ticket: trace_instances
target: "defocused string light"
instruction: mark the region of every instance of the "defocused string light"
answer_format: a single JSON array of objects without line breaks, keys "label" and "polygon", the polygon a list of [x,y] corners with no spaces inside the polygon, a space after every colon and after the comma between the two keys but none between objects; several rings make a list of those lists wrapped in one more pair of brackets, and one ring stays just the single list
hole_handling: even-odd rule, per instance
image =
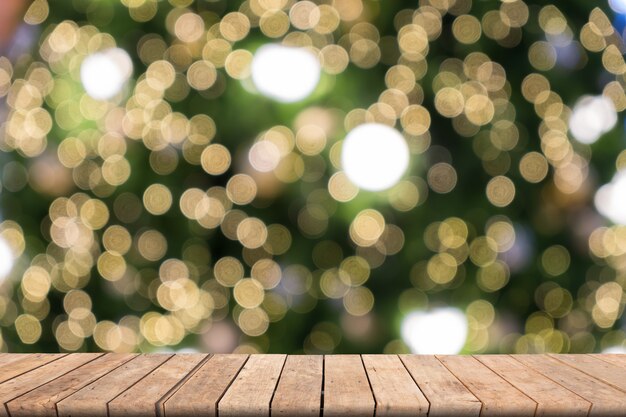
[{"label": "defocused string light", "polygon": [[86,57],[81,64],[80,73],[81,82],[88,95],[97,100],[107,100],[112,98],[120,92],[128,79],[132,74],[133,67],[131,59],[127,52],[120,48],[113,48],[103,51],[94,53]]},{"label": "defocused string light", "polygon": [[341,165],[349,179],[356,185],[365,190],[372,191],[381,191],[391,187],[397,183],[408,168],[409,160],[409,149],[404,138],[397,130],[385,125],[373,123],[368,123],[359,126],[349,132],[344,141],[341,154]]},{"label": "defocused string light", "polygon": [[306,49],[275,44],[269,44],[260,47],[254,55],[251,67],[253,83],[262,94],[278,101],[288,103],[303,100],[314,91],[319,81],[321,69],[320,62],[314,54]]},{"label": "defocused string light", "polygon": [[616,174],[610,183],[603,186],[598,190],[595,196],[595,205],[598,211],[614,223],[624,225],[626,225],[626,171],[621,171]]},{"label": "defocused string light", "polygon": [[602,96],[585,96],[578,101],[574,107],[570,118],[569,125],[570,131],[574,138],[578,141],[585,144],[590,144],[594,143],[605,133],[612,129],[617,122],[617,115],[614,104],[609,98]]},{"label": "defocused string light", "polygon": [[626,14],[626,0],[609,0],[609,5],[616,13],[625,14]]},{"label": "defocused string light", "polygon": [[278,165],[280,161],[280,151],[276,145],[268,140],[261,140],[253,145],[250,149],[248,158],[253,168],[260,172],[269,172],[275,169]]},{"label": "defocused string light", "polygon": [[626,354],[626,347],[622,346],[612,346],[602,350],[603,355],[604,354]]},{"label": "defocused string light", "polygon": [[[597,209],[616,224],[606,228],[585,205],[594,191],[593,174],[611,169],[615,140],[598,144],[598,150],[572,142],[593,143],[615,125],[615,113],[626,109],[622,36],[626,0],[606,0],[592,10],[586,23],[576,5],[528,4],[523,0],[507,0],[476,9],[470,0],[421,0],[408,7],[397,2],[249,0],[224,15],[218,8],[194,7],[192,0],[102,2],[86,10],[75,2],[58,2],[52,15],[47,0],[35,0],[23,20],[30,25],[43,24],[32,57],[0,57],[0,95],[7,111],[0,148],[12,160],[1,167],[3,200],[27,230],[8,220],[0,224],[0,278],[23,276],[0,294],[1,327],[15,327],[0,337],[0,352],[37,342],[37,349],[147,351],[196,340],[211,352],[251,353],[290,348],[313,353],[333,353],[350,349],[341,339],[394,353],[410,349],[417,353],[591,352],[624,345],[622,277],[626,271],[626,182],[620,173],[595,196]],[[313,107],[238,115],[241,99],[231,80],[240,80],[243,88],[287,104],[306,99]],[[376,325],[396,303],[404,317],[402,341],[375,337]],[[602,96],[584,98],[571,110],[581,93],[556,81],[571,70],[579,70],[583,88],[603,83]],[[126,13],[146,31],[133,46],[123,39],[136,66],[134,73],[128,54],[114,46],[133,26],[110,24]],[[294,314],[310,314],[311,328],[287,336],[274,324]],[[364,286],[391,271],[401,261],[409,274],[386,288]],[[55,195],[44,218],[35,204],[23,205],[21,192]],[[333,84],[334,96],[315,104],[321,69]],[[431,299],[464,304],[467,293],[476,299],[465,308],[426,308]],[[513,66],[495,46],[517,50],[530,66]],[[404,178],[411,155],[423,155],[426,162]],[[476,210],[479,200],[499,208],[488,220]],[[595,257],[574,260],[575,248],[586,244]],[[92,293],[94,280],[106,280],[107,293]],[[388,190],[384,196],[358,196],[359,190]],[[520,281],[520,274],[542,275],[542,282]],[[626,168],[625,150],[614,161],[619,172]],[[254,50],[249,47],[266,38],[281,40]],[[125,300],[129,309],[107,302],[113,297]],[[521,313],[516,317],[497,313],[510,307]],[[574,234],[560,233],[575,220]],[[371,94],[359,94],[364,81]],[[338,142],[342,127],[349,135]]]},{"label": "defocused string light", "polygon": [[0,237],[0,280],[6,278],[11,271],[13,267],[14,263],[14,259],[13,254],[11,249],[7,243],[4,238]]},{"label": "defocused string light", "polygon": [[407,344],[413,353],[424,354],[456,354],[460,352],[465,344],[468,332],[468,325],[467,318],[461,310],[451,307],[434,309],[431,311],[415,311],[408,314],[403,320],[401,327],[401,333],[403,341]]}]

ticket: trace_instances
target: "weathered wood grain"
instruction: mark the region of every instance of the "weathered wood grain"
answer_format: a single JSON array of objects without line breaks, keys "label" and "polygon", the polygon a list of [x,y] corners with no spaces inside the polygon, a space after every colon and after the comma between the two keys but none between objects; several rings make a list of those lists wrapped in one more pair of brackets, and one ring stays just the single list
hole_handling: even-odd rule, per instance
[{"label": "weathered wood grain", "polygon": [[286,361],[271,404],[271,416],[303,417],[307,416],[314,417],[318,417],[320,413],[323,375],[323,357],[318,355],[306,355],[301,356],[288,356]]},{"label": "weathered wood grain", "polygon": [[431,417],[522,416],[545,417],[626,416],[626,355],[492,355],[460,356],[400,355],[207,355],[74,353],[70,354],[36,354],[28,355],[0,354],[0,417],[49,416],[69,417],[160,416],[168,417],[207,416],[233,417],[264,416],[300,417],[305,416],[427,416]]},{"label": "weathered wood grain", "polygon": [[39,367],[21,375],[4,382],[0,384],[0,403],[4,405],[0,409],[0,416],[8,416],[8,411],[6,407],[6,403],[49,382],[86,364],[94,360],[103,355],[102,353],[86,353],[78,355],[68,355]]},{"label": "weathered wood grain", "polygon": [[537,403],[537,409],[535,417],[555,417],[559,416],[568,417],[582,417],[587,416],[592,404],[544,376],[507,355],[478,355],[476,358],[519,390],[528,396]]},{"label": "weathered wood grain", "polygon": [[220,417],[269,416],[271,400],[287,355],[252,355],[248,360],[228,389],[218,404],[218,412]]},{"label": "weathered wood grain", "polygon": [[324,391],[323,412],[324,416],[348,416],[369,417],[374,416],[375,402],[360,355],[325,355],[324,360]]},{"label": "weathered wood grain", "polygon": [[20,356],[24,356],[22,355],[16,354],[0,353],[0,366],[18,360]]},{"label": "weathered wood grain", "polygon": [[43,354],[21,355],[11,355],[7,354],[6,357],[10,359],[0,365],[0,383],[4,382],[15,377],[65,356],[65,354]]},{"label": "weathered wood grain", "polygon": [[511,385],[476,359],[470,356],[436,356],[482,403],[481,416],[533,416],[538,405],[526,395]]},{"label": "weathered wood grain", "polygon": [[423,393],[430,404],[429,417],[446,417],[450,416],[467,417],[479,417],[482,404],[435,356],[429,355],[399,355],[408,371]]},{"label": "weathered wood grain", "polygon": [[579,370],[620,390],[626,393],[626,368],[619,366],[615,366],[590,355],[574,355],[564,354],[562,355],[550,355],[551,357]]},{"label": "weathered wood grain", "polygon": [[408,372],[400,359],[394,355],[361,355],[376,403],[376,416],[426,416],[429,408],[429,403],[426,398]]},{"label": "weathered wood grain", "polygon": [[201,354],[177,354],[142,379],[120,395],[108,403],[109,417],[117,416],[154,417],[162,413],[162,409],[159,410],[161,401],[174,389],[183,383],[193,370],[206,359],[207,355]]},{"label": "weathered wood grain", "polygon": [[589,355],[595,358],[609,363],[613,365],[621,367],[626,368],[626,354],[591,354]]},{"label": "weathered wood grain", "polygon": [[206,362],[168,399],[164,403],[164,413],[166,417],[186,417],[215,416],[217,412],[217,404],[241,369],[248,358],[248,355],[226,354],[218,354],[213,356]]},{"label": "weathered wood grain", "polygon": [[77,416],[108,417],[107,403],[127,390],[163,363],[173,356],[165,354],[148,354],[139,355],[126,363],[57,403],[58,417],[73,417]]},{"label": "weathered wood grain", "polygon": [[546,355],[515,355],[514,358],[520,362],[530,367],[583,398],[592,403],[592,405],[589,416],[613,416],[624,415],[624,410],[626,410],[626,395],[621,391],[576,369],[566,366],[561,362],[553,358]]},{"label": "weathered wood grain", "polygon": [[78,368],[71,371],[60,377],[37,388],[7,403],[6,405],[12,417],[38,417],[42,416],[51,417],[57,417],[56,403],[74,393],[85,386],[104,375],[113,370],[134,357],[132,354],[119,354],[111,353],[100,357]]}]

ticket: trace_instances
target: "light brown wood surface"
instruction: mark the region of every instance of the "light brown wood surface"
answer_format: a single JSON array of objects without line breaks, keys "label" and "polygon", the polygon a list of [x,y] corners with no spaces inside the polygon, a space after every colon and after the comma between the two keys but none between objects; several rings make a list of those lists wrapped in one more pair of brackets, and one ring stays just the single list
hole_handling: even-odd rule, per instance
[{"label": "light brown wood surface", "polygon": [[298,417],[319,417],[320,412],[323,375],[323,357],[316,355],[304,355],[302,356],[288,356],[282,371],[280,379],[271,404],[271,412],[272,416]]},{"label": "light brown wood surface", "polygon": [[429,402],[416,384],[400,359],[394,355],[363,355],[362,358],[375,400],[376,406],[376,416],[427,416],[429,408]]},{"label": "light brown wood surface", "polygon": [[0,366],[0,383],[4,382],[17,376],[27,372],[65,356],[64,354],[35,354],[31,355],[7,355],[6,358],[14,360],[8,360]]},{"label": "light brown wood surface", "polygon": [[0,416],[8,416],[7,403],[16,398],[41,386],[98,358],[104,354],[101,353],[88,353],[77,355],[68,355],[59,359],[38,367],[28,372],[15,377],[0,384],[0,402],[5,405],[0,408]]},{"label": "light brown wood surface", "polygon": [[429,417],[446,417],[450,416],[467,417],[475,417],[479,416],[482,404],[437,358],[431,355],[399,355],[402,361],[410,374],[430,403]]},{"label": "light brown wood surface", "polygon": [[269,416],[272,397],[286,359],[286,355],[251,355],[218,404],[219,413],[220,417]]},{"label": "light brown wood surface", "polygon": [[494,416],[498,415],[517,416],[533,416],[537,407],[536,402],[504,380],[476,359],[470,356],[465,357],[455,356],[438,356],[439,360],[482,402],[481,416]]},{"label": "light brown wood surface", "polygon": [[175,355],[120,395],[108,403],[109,416],[136,416],[156,416],[161,402],[175,387],[182,385],[194,369],[206,359],[207,355],[197,354],[187,354],[183,355]]},{"label": "light brown wood surface", "polygon": [[133,354],[121,354],[111,353],[100,357],[84,365],[77,369],[72,370],[64,375],[17,398],[7,403],[6,405],[12,417],[33,417],[46,416],[53,417],[57,415],[56,408],[56,403],[72,394],[133,358]]},{"label": "light brown wood surface", "polygon": [[550,355],[551,357],[569,365],[588,375],[604,382],[626,393],[626,368],[619,366],[615,366],[607,362],[601,360],[590,355]]},{"label": "light brown wood surface", "polygon": [[1,371],[3,365],[19,360],[22,357],[27,357],[31,355],[27,355],[19,354],[12,355],[5,353],[0,353],[0,369]]},{"label": "light brown wood surface", "polygon": [[304,416],[415,416],[444,417],[494,416],[564,417],[593,416],[626,416],[626,355],[495,355],[457,356],[407,355],[233,355],[137,354],[78,353],[74,354],[38,354],[26,355],[0,354],[0,416],[59,416],[66,417],[161,416],[165,417],[210,416],[230,417],[263,416],[299,417]]},{"label": "light brown wood surface", "polygon": [[107,403],[127,390],[171,357],[171,355],[153,354],[145,355],[139,355],[126,363],[57,403],[58,416],[66,417],[79,416],[100,417],[108,417]]},{"label": "light brown wood surface", "polygon": [[595,358],[609,363],[616,366],[626,368],[626,355],[622,354],[591,354],[589,355]]},{"label": "light brown wood surface", "polygon": [[516,355],[514,358],[529,367],[549,378],[593,404],[592,405],[589,416],[612,416],[625,415],[626,405],[626,397],[623,392],[588,375],[576,369],[566,365],[555,358],[544,355]]},{"label": "light brown wood surface", "polygon": [[361,357],[357,355],[326,355],[324,359],[324,396],[323,407],[325,416],[342,416],[369,417],[374,416],[375,402]]},{"label": "light brown wood surface", "polygon": [[523,365],[508,355],[478,355],[477,359],[512,385],[537,403],[536,417],[558,416],[569,417],[582,417],[587,416],[592,404],[541,374]]},{"label": "light brown wood surface", "polygon": [[248,355],[235,355],[220,354],[214,355],[197,370],[192,377],[175,392],[164,404],[165,417],[186,417],[215,416],[217,412],[217,404],[241,369],[248,358]]}]

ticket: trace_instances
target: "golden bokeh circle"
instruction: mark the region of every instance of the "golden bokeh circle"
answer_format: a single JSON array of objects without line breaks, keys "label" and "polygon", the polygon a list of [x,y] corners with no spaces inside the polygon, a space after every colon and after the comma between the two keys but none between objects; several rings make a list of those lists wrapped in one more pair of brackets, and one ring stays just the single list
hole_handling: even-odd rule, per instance
[{"label": "golden bokeh circle", "polygon": [[445,194],[451,192],[456,187],[457,181],[457,174],[455,169],[449,164],[444,162],[440,162],[432,166],[428,171],[427,176],[428,184],[432,190],[440,194]]},{"label": "golden bokeh circle", "polygon": [[173,200],[172,198],[172,194],[168,187],[162,184],[152,184],[144,191],[143,200],[144,206],[148,212],[154,215],[161,215],[166,213],[171,208]]},{"label": "golden bokeh circle", "polygon": [[495,207],[505,207],[512,203],[515,196],[515,186],[512,180],[504,176],[499,176],[490,180],[486,189],[487,198]]},{"label": "golden bokeh circle", "polygon": [[225,61],[225,70],[229,76],[235,79],[242,80],[248,78],[251,74],[251,65],[253,58],[253,54],[245,49],[238,49],[229,53]]},{"label": "golden bokeh circle", "polygon": [[458,89],[451,87],[445,87],[439,90],[435,96],[435,107],[441,115],[450,118],[460,115],[463,111],[465,106],[465,100],[462,93]]},{"label": "golden bokeh circle", "polygon": [[187,83],[193,88],[197,90],[206,90],[213,86],[217,79],[217,72],[215,66],[211,61],[201,60],[193,63],[187,70]]},{"label": "golden bokeh circle", "polygon": [[259,306],[263,302],[264,296],[264,288],[258,281],[253,278],[246,278],[238,281],[235,285],[233,291],[234,298],[239,305],[245,308],[254,308]]},{"label": "golden bokeh circle", "polygon": [[480,39],[482,31],[480,21],[475,17],[471,15],[461,15],[454,20],[452,27],[452,32],[455,38],[460,42],[464,44],[471,44],[475,43]]},{"label": "golden bokeh circle", "polygon": [[227,171],[231,163],[231,155],[228,149],[224,146],[220,144],[211,144],[202,151],[201,162],[202,167],[208,174],[215,175],[220,175]]},{"label": "golden bokeh circle", "polygon": [[251,217],[245,219],[240,222],[237,228],[237,238],[244,247],[251,249],[261,248],[267,239],[268,235],[267,227],[265,225],[260,219]]},{"label": "golden bokeh circle", "polygon": [[421,135],[427,132],[430,127],[431,119],[429,112],[425,107],[418,105],[410,105],[403,110],[400,120],[402,126],[407,133],[414,135]]},{"label": "golden bokeh circle", "polygon": [[235,204],[242,205],[248,204],[253,201],[257,194],[258,188],[255,180],[250,176],[246,174],[237,174],[231,177],[226,186],[227,197]]},{"label": "golden bokeh circle", "polygon": [[357,214],[350,227],[350,236],[353,241],[360,246],[366,247],[374,245],[382,235],[385,227],[385,220],[381,213],[373,209],[366,209]]},{"label": "golden bokeh circle", "polygon": [[213,269],[216,280],[222,285],[228,287],[232,287],[244,277],[244,268],[240,261],[233,257],[223,257],[216,262]]},{"label": "golden bokeh circle", "polygon": [[529,152],[521,158],[519,165],[519,169],[521,174],[525,180],[531,183],[539,183],[547,176],[549,167],[547,159],[540,152]]}]

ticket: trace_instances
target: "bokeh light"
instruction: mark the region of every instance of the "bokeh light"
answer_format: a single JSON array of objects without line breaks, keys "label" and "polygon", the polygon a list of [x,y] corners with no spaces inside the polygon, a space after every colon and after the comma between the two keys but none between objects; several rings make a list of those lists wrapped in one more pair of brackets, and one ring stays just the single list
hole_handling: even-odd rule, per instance
[{"label": "bokeh light", "polygon": [[598,211],[614,223],[624,225],[626,225],[626,171],[621,171],[614,176],[611,182],[599,188],[595,196],[595,205]]},{"label": "bokeh light", "polygon": [[0,237],[0,280],[1,280],[7,277],[13,268],[14,264],[14,260],[13,253],[10,247],[7,243],[4,238]]},{"label": "bokeh light", "polygon": [[617,116],[613,102],[609,98],[602,96],[588,96],[580,99],[573,108],[569,123],[569,127],[572,135],[578,141],[585,144],[591,144],[595,142],[605,133],[611,130],[617,124]]},{"label": "bokeh light", "polygon": [[251,64],[252,79],[259,92],[275,100],[288,103],[302,100],[309,96],[315,89],[320,79],[321,68],[317,57],[311,52],[306,49],[275,44],[266,44],[257,49]]},{"label": "bokeh light", "polygon": [[626,354],[626,347],[622,346],[613,346],[607,348],[602,351],[603,354]]},{"label": "bokeh light", "polygon": [[626,282],[626,156],[623,113],[626,109],[624,43],[625,10],[621,0],[590,2],[423,0],[411,3],[362,0],[302,1],[148,0],[98,1],[15,0],[23,5],[0,34],[0,265],[0,351],[100,351],[131,352],[177,351],[319,353],[385,352],[482,353],[585,353],[621,349],[626,343],[624,309]]},{"label": "bokeh light", "polygon": [[467,319],[461,310],[451,307],[437,308],[430,311],[414,311],[406,315],[402,321],[401,334],[404,341],[409,347],[413,353],[424,354],[458,354],[462,349],[465,344],[468,333],[468,328]]},{"label": "bokeh light", "polygon": [[380,124],[368,123],[359,126],[350,131],[343,142],[341,153],[341,166],[350,180],[360,188],[370,191],[379,191],[387,189],[396,184],[407,170],[409,162],[409,149],[403,136],[393,128]]},{"label": "bokeh light", "polygon": [[114,48],[103,51],[94,53],[86,57],[83,61],[80,68],[80,76],[82,84],[86,92],[93,98],[99,100],[105,100],[110,99],[117,95],[123,88],[126,82],[131,75],[133,69],[131,59],[127,52],[119,48]]},{"label": "bokeh light", "polygon": [[608,0],[609,4],[612,9],[616,12],[622,14],[626,14],[626,1],[622,0]]}]

